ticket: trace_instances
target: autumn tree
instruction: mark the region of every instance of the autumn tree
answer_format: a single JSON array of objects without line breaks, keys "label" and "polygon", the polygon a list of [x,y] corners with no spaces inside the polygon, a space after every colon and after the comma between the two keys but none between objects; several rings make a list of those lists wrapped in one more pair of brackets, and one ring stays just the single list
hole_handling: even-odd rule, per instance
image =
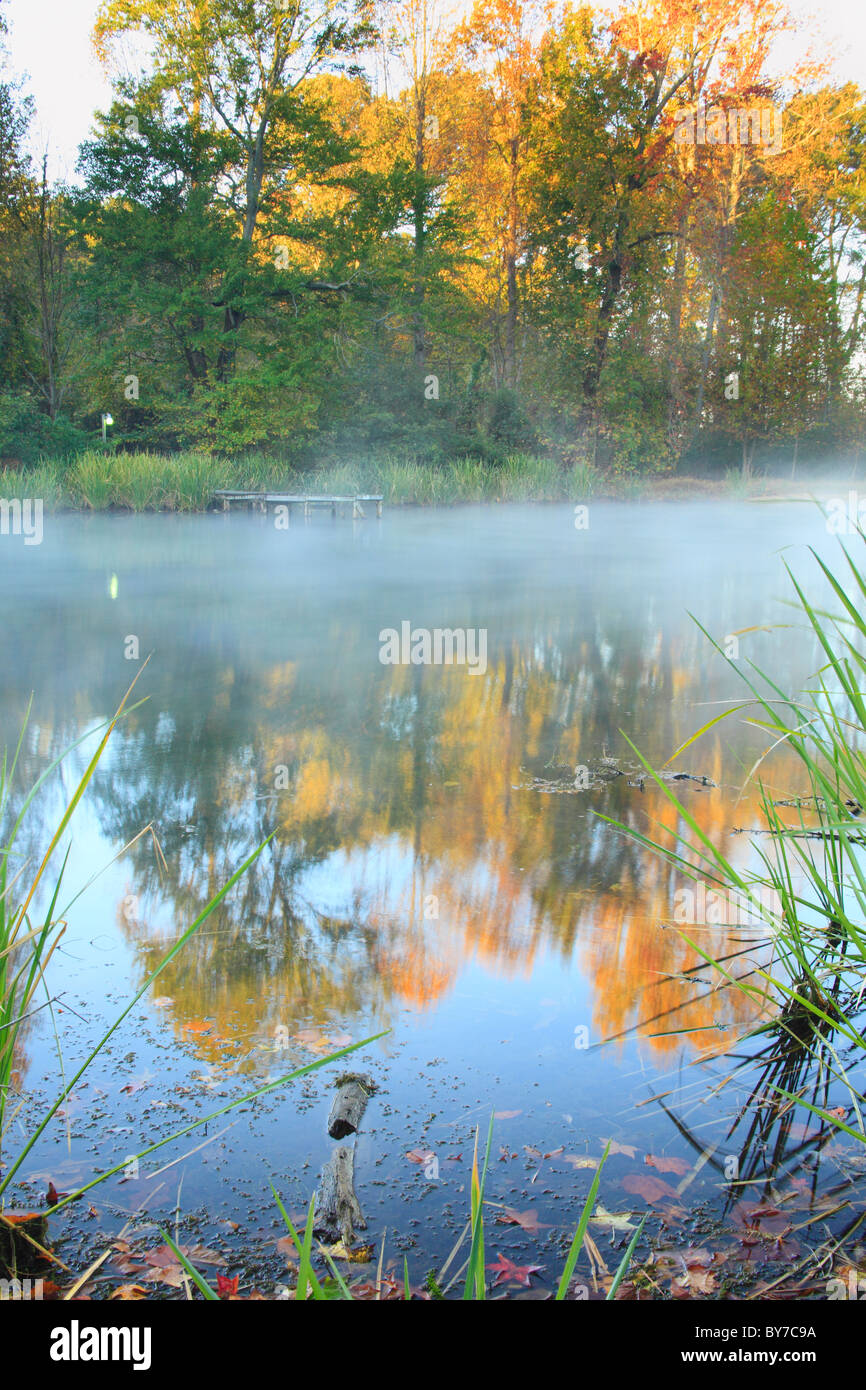
[{"label": "autumn tree", "polygon": [[477,0],[468,18],[456,31],[452,44],[452,61],[465,65],[476,98],[461,140],[466,157],[462,170],[462,191],[473,201],[476,224],[488,229],[488,257],[502,273],[504,294],[503,333],[497,345],[497,374],[503,385],[514,390],[519,379],[518,334],[520,311],[519,271],[525,267],[529,244],[527,210],[522,186],[528,131],[525,112],[528,94],[537,76],[539,44],[550,18],[550,6],[513,0]]}]

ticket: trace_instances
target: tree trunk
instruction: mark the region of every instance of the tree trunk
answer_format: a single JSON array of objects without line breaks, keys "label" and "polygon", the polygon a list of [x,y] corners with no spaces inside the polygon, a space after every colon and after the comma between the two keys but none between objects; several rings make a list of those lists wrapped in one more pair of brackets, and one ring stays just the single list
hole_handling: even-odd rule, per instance
[{"label": "tree trunk", "polygon": [[328,1120],[328,1134],[335,1139],[342,1139],[356,1132],[359,1126],[369,1099],[376,1089],[370,1075],[350,1073],[340,1079]]},{"label": "tree trunk", "polygon": [[696,436],[700,429],[705,396],[705,386],[711,347],[715,326],[715,322],[721,300],[721,296],[718,284],[714,282],[712,288],[703,347],[702,346],[697,398],[693,422],[692,439]]},{"label": "tree trunk", "polygon": [[683,212],[680,218],[677,231],[677,247],[674,270],[673,297],[668,345],[669,364],[667,439],[672,456],[676,456],[681,448],[682,438],[681,420],[682,410],[682,400],[680,388],[680,364],[682,308],[684,296],[688,222],[687,213]]},{"label": "tree trunk", "polygon": [[416,103],[415,156],[415,184],[413,196],[414,256],[415,266],[413,292],[414,309],[413,324],[414,360],[417,369],[423,373],[426,364],[427,346],[423,311],[425,299],[424,261],[426,234],[426,197],[424,171],[425,159],[425,137],[426,99],[423,87],[418,94]]},{"label": "tree trunk", "polygon": [[605,278],[590,361],[584,373],[582,384],[583,401],[581,412],[581,424],[594,430],[597,422],[597,397],[601,374],[605,363],[608,343],[616,304],[622,284],[625,244],[629,220],[628,204],[624,203],[620,207],[611,251],[605,273]]},{"label": "tree trunk", "polygon": [[517,273],[518,225],[517,185],[519,162],[519,137],[515,136],[510,142],[509,175],[509,221],[506,251],[506,290],[507,296],[504,365],[504,384],[511,389],[515,389],[517,382],[516,341],[519,306]]},{"label": "tree trunk", "polygon": [[366,1229],[367,1224],[363,1216],[354,1188],[354,1149],[347,1145],[338,1145],[323,1168],[316,1196],[314,1216],[314,1232],[322,1238],[333,1240],[339,1236],[347,1248],[354,1242],[355,1228]]}]

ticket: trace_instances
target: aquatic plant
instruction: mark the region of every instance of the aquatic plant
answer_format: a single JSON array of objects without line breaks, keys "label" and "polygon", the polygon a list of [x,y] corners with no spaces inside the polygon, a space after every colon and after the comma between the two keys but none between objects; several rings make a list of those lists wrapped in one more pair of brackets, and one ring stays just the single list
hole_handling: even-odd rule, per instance
[{"label": "aquatic plant", "polygon": [[[407,1302],[414,1297],[407,1260],[404,1255],[402,1287],[390,1276],[383,1280],[384,1242],[380,1248],[376,1283],[367,1279],[351,1284],[340,1271],[331,1252],[318,1241],[314,1250],[314,1199],[310,1200],[303,1234],[294,1225],[277,1191],[272,1187],[273,1196],[299,1262],[293,1296],[298,1301],[364,1300],[398,1296]],[[482,1166],[479,1174],[477,1130],[470,1179],[470,1209],[468,1222],[438,1272],[427,1274],[424,1293],[433,1300],[444,1300],[453,1289],[465,1301],[485,1301],[488,1294],[487,1265],[485,1261],[484,1206],[494,1121],[491,1115]],[[555,1301],[565,1301],[595,1205],[602,1172],[610,1147],[608,1143],[595,1171],[555,1293]],[[160,1232],[179,1263],[207,1301],[218,1300],[221,1295],[205,1279],[166,1231]],[[606,1301],[613,1301],[629,1267],[646,1221],[646,1215],[636,1228],[605,1295]],[[455,1260],[468,1237],[469,1247],[467,1258],[452,1271]],[[330,1272],[330,1278],[319,1274],[313,1261],[317,1253]]]},{"label": "aquatic plant", "polygon": [[[794,603],[825,658],[807,690],[793,694],[751,661],[744,665],[712,643],[748,688],[749,695],[703,725],[672,755],[671,762],[722,720],[738,713],[768,737],[768,745],[748,776],[760,786],[763,825],[756,845],[760,866],[754,873],[741,872],[702,828],[686,806],[631,745],[677,814],[681,829],[658,841],[616,821],[611,822],[694,880],[734,889],[748,899],[765,929],[762,945],[771,959],[750,963],[749,971],[716,957],[706,944],[678,928],[690,945],[730,986],[747,994],[760,1009],[761,1021],[749,1035],[772,1034],[776,1044],[765,1088],[756,1096],[774,1117],[795,1103],[866,1144],[862,1083],[856,1075],[866,1057],[866,1033],[862,1024],[866,981],[866,573],[841,542],[847,587],[813,549],[813,556],[838,606],[834,613],[816,606],[786,565],[796,596]],[[795,752],[804,778],[796,796],[780,801],[764,782],[760,769],[782,743]],[[834,1081],[848,1097],[849,1106],[829,1106],[829,1087]]]}]

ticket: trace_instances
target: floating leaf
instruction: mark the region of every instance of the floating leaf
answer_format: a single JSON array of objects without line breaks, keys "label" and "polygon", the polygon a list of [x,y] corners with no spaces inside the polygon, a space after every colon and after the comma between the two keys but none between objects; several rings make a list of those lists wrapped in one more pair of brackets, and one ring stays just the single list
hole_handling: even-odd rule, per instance
[{"label": "floating leaf", "polygon": [[499,1254],[496,1262],[488,1264],[485,1268],[497,1271],[494,1286],[507,1282],[515,1282],[529,1288],[532,1274],[540,1272],[544,1266],[535,1265],[519,1266],[507,1258]]},{"label": "floating leaf", "polygon": [[637,1174],[628,1174],[621,1182],[626,1191],[642,1196],[648,1203],[657,1202],[664,1198],[677,1196],[675,1189],[661,1179],[649,1175]]},{"label": "floating leaf", "polygon": [[656,1156],[647,1153],[643,1162],[661,1172],[671,1172],[681,1177],[690,1171],[691,1165],[681,1158]]},{"label": "floating leaf", "polygon": [[349,1248],[340,1240],[327,1248],[327,1252],[332,1258],[344,1260],[353,1263],[370,1263],[374,1256],[374,1249],[372,1245]]},{"label": "floating leaf", "polygon": [[503,1211],[496,1216],[496,1222],[503,1224],[515,1224],[528,1233],[535,1233],[542,1229],[550,1228],[548,1223],[541,1223],[538,1218],[537,1212],[533,1209],[521,1212],[506,1206]]},{"label": "floating leaf", "polygon": [[606,1210],[600,1202],[596,1207],[595,1213],[588,1219],[593,1223],[607,1226],[613,1230],[635,1230],[634,1223],[628,1219],[633,1213],[612,1213]]},{"label": "floating leaf", "polygon": [[612,1139],[608,1141],[609,1147],[609,1152],[611,1155],[620,1154],[633,1159],[637,1156],[637,1150],[634,1146],[621,1144]]}]

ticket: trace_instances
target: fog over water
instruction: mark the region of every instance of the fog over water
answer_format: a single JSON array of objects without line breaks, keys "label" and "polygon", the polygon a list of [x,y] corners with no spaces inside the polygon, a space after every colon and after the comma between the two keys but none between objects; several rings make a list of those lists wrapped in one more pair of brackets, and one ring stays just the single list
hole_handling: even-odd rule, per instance
[{"label": "fog over water", "polygon": [[[591,1175],[566,1162],[610,1136],[644,1151],[691,1152],[669,1111],[689,1104],[724,1063],[718,1055],[750,1018],[747,1001],[687,972],[695,957],[671,924],[685,880],[598,816],[609,815],[645,833],[677,825],[674,810],[641,772],[623,734],[657,767],[744,686],[702,631],[797,690],[818,666],[818,652],[790,609],[785,560],[820,598],[810,544],[829,557],[838,547],[817,506],[718,502],[591,504],[585,530],[564,505],[398,510],[358,523],[320,518],[280,531],[265,517],[48,516],[41,547],[0,546],[0,581],[9,613],[1,674],[3,742],[13,743],[34,691],[19,784],[26,787],[70,741],[107,719],[149,654],[134,695],[148,698],[122,721],[74,823],[61,902],[75,898],[51,973],[67,1074],[172,942],[259,843],[272,837],[253,866],[160,977],[37,1148],[26,1182],[69,1187],[183,1123],[337,1045],[390,1030],[355,1059],[378,1080],[357,1147],[356,1184],[373,1231],[387,1224],[403,1250],[447,1250],[463,1217],[474,1127],[497,1111],[491,1200],[523,1206],[526,1182],[555,1248],[583,1202]],[[143,1160],[138,1177],[109,1188],[120,1209],[172,1210],[182,1174],[182,1206],[211,1223],[241,1210],[270,1231],[270,1176],[295,1211],[305,1207],[329,1147],[325,1126],[331,1078],[326,1068],[210,1125],[206,1147],[155,1179],[150,1174],[201,1142],[200,1133]],[[699,824],[744,866],[753,861],[758,789],[740,789],[766,738],[736,715],[711,730],[671,765],[692,778],[675,786]],[[484,665],[384,663],[382,632],[483,631]],[[23,1095],[50,1094],[59,1074],[51,1019],[45,1010],[30,1022],[23,1062]],[[780,798],[799,792],[794,760],[782,749],[765,771]],[[53,826],[45,806],[25,839],[36,856]],[[55,806],[96,745],[91,739],[72,755]],[[718,1185],[710,1167],[689,1196],[713,1203]],[[721,924],[710,933],[714,949],[734,939],[740,924]],[[435,1177],[405,1158],[413,1150],[436,1155]],[[604,1205],[630,1210],[628,1198],[614,1188]],[[281,1264],[271,1242],[261,1257],[271,1272]],[[73,1223],[71,1241],[95,1240]],[[726,1120],[707,1105],[706,1123]]]}]

